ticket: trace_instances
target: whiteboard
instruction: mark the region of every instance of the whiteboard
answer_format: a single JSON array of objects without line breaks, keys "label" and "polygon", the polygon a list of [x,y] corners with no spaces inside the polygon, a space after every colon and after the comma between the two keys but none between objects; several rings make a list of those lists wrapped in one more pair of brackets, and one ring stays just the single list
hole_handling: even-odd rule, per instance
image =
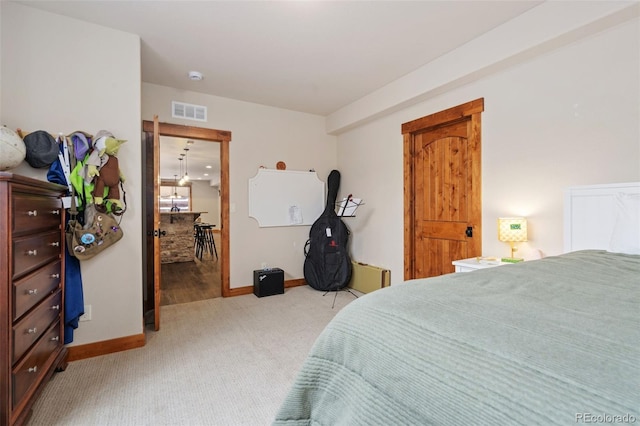
[{"label": "whiteboard", "polygon": [[316,172],[277,170],[271,169],[259,169],[255,177],[249,179],[249,216],[257,220],[259,227],[298,226],[313,224],[323,211],[325,206],[325,183],[319,180]]}]

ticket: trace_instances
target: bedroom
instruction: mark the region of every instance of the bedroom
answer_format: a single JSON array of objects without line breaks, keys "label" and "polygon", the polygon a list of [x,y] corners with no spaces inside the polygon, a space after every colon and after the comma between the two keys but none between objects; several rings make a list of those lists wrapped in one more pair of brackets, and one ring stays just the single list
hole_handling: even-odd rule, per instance
[{"label": "bedroom", "polygon": [[[161,121],[169,121],[168,111],[155,111],[154,105],[165,105],[178,95],[185,102],[208,105],[214,120],[210,127],[231,130],[231,201],[237,207],[231,221],[231,288],[251,285],[251,272],[265,260],[290,272],[292,278],[301,278],[301,246],[306,239],[305,230],[259,230],[246,215],[246,183],[260,164],[284,160],[291,169],[315,168],[322,178],[334,167],[343,173],[342,188],[364,198],[368,204],[357,219],[349,223],[353,230],[352,249],[355,259],[390,268],[394,285],[402,280],[402,146],[401,123],[481,97],[486,98],[483,119],[483,250],[486,255],[506,255],[508,248],[495,239],[495,218],[507,214],[523,214],[531,220],[531,245],[549,255],[562,251],[562,188],[576,184],[623,182],[640,180],[638,49],[638,9],[626,13],[632,17],[613,22],[595,18],[600,26],[567,43],[528,59],[453,90],[442,80],[433,91],[414,89],[415,98],[428,94],[419,104],[397,108],[388,114],[348,129],[337,123],[339,116],[322,117],[173,89],[140,81],[139,38],[129,34],[4,2],[2,6],[2,122],[12,127],[41,128],[56,130],[99,129],[106,125],[130,141],[122,150],[126,155],[126,174],[136,176],[141,153],[136,149],[141,121],[159,112]],[[131,238],[122,243],[127,249],[109,255],[108,262],[130,266],[103,278],[101,265],[93,264],[87,268],[86,301],[94,306],[94,319],[79,328],[74,344],[79,345],[141,336],[141,242],[135,237],[140,229],[140,207],[134,204],[125,224]],[[33,66],[19,72],[9,64],[55,63],[60,57],[70,62],[80,51],[95,63],[111,57],[108,77],[100,68],[80,77],[68,71],[60,73]],[[100,99],[100,105],[87,112],[83,98],[87,94]],[[352,105],[356,118],[373,115],[366,106]],[[85,34],[86,44],[70,46],[73,31]],[[139,198],[143,188],[132,178],[128,190]],[[568,17],[562,34],[568,33],[577,24]],[[28,26],[43,29],[40,34],[25,34]],[[101,87],[102,80],[119,82],[117,86]],[[406,87],[390,87],[401,97]],[[42,98],[59,99],[63,109],[55,102],[42,102]],[[255,232],[259,232],[261,244],[253,245]],[[277,237],[279,250],[269,249]],[[104,46],[101,52],[94,52],[94,45]],[[267,251],[274,257],[262,259]],[[275,257],[276,250],[287,254]],[[374,95],[367,102],[375,105]],[[383,111],[389,106],[376,104]]]}]

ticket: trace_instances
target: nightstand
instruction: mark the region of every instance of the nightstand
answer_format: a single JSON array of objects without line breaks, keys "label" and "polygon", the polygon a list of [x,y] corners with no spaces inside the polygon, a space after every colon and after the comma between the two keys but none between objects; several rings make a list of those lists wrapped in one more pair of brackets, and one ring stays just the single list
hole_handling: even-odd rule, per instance
[{"label": "nightstand", "polygon": [[452,263],[455,267],[455,273],[470,272],[476,270],[490,268],[503,265],[508,264],[507,262],[502,262],[499,258],[491,257],[475,257],[471,258],[453,261]]}]

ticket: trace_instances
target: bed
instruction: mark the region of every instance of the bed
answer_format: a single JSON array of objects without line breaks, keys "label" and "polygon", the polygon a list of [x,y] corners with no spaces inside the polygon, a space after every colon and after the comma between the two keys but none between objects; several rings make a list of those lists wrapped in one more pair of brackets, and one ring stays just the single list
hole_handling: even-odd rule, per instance
[{"label": "bed", "polygon": [[[275,419],[274,425],[387,425],[524,424],[627,423],[640,421],[640,212],[640,183],[603,185],[567,189],[565,203],[565,254],[537,260],[471,272],[410,281],[375,291],[348,304],[328,325],[315,343]],[[584,243],[583,235],[594,224],[606,230],[598,237]]]}]

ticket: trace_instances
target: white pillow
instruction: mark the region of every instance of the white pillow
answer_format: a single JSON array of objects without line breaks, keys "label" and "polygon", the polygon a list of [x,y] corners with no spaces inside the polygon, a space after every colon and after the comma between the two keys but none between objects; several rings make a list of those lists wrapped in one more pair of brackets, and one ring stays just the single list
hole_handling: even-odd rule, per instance
[{"label": "white pillow", "polygon": [[619,193],[615,195],[616,214],[616,218],[609,246],[609,251],[611,252],[640,255],[640,194]]}]

